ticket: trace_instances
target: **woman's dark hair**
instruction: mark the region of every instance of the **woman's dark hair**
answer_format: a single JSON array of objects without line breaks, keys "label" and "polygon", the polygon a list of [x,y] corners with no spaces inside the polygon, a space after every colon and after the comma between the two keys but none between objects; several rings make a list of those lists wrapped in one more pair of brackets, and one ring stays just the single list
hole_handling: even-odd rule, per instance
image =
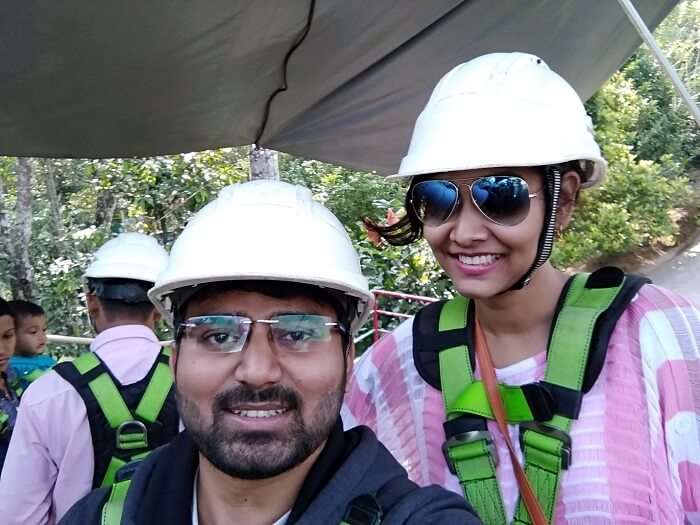
[{"label": "woman's dark hair", "polygon": [[[406,193],[404,204],[404,214],[396,223],[389,225],[383,225],[368,218],[362,219],[368,230],[375,232],[389,244],[395,246],[402,246],[407,245],[421,238],[423,234],[423,225],[417,216],[411,202],[411,196],[413,188],[418,182],[429,179],[436,175],[414,176]],[[554,168],[561,174],[573,171],[579,175],[583,184],[587,179],[590,171],[587,160],[585,167],[582,162],[576,160],[548,166],[539,166],[534,168],[545,176],[549,168]]]},{"label": "woman's dark hair", "polygon": [[182,336],[181,332],[177,329],[187,316],[187,307],[191,302],[201,300],[207,296],[230,291],[243,291],[254,292],[274,298],[283,299],[306,297],[322,305],[330,306],[335,311],[339,324],[345,329],[341,332],[342,338],[342,346],[344,350],[348,349],[351,338],[351,324],[357,314],[358,300],[341,292],[309,284],[284,281],[262,280],[252,281],[227,281],[204,284],[192,293],[182,296],[178,301],[177,291],[173,298],[174,308],[173,314],[177,340]]}]

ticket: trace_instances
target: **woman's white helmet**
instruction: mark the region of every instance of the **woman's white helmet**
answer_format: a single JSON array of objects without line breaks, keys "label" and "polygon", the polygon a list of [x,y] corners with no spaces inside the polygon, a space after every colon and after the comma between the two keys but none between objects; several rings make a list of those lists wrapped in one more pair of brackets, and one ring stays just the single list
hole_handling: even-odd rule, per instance
[{"label": "woman's white helmet", "polygon": [[583,187],[590,187],[602,181],[608,167],[595,140],[592,123],[578,94],[563,78],[549,68],[543,60],[531,54],[514,52],[486,54],[455,67],[439,81],[415,125],[408,152],[402,161],[397,176],[402,177],[479,168],[553,165],[578,160],[585,162]]},{"label": "woman's white helmet", "polygon": [[218,197],[192,217],[172,247],[169,264],[149,293],[149,297],[166,319],[172,320],[170,296],[176,291],[209,283],[240,280],[264,280],[287,281],[314,285],[345,294],[358,300],[358,310],[351,327],[355,331],[369,315],[372,299],[366,278],[362,274],[358,255],[341,223],[330,211],[313,199],[310,191],[306,188],[278,181],[260,180],[228,186],[221,191]]}]

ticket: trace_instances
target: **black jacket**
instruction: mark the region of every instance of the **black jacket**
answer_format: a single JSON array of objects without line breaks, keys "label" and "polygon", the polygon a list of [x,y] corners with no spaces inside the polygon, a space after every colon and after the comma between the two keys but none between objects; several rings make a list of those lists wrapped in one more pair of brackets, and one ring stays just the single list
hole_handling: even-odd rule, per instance
[{"label": "black jacket", "polygon": [[[367,427],[356,427],[344,433],[339,421],[325,447],[306,478],[288,521],[288,525],[335,525],[341,522],[351,501],[364,493],[375,496],[383,511],[382,525],[453,525],[481,523],[462,497],[436,486],[420,488],[409,480],[405,471]],[[138,468],[134,474],[124,507],[121,525],[191,525],[191,510],[194,478],[198,463],[198,450],[186,430],[167,445],[153,452]],[[80,501],[60,520],[59,525],[99,525],[101,510],[108,495],[108,489],[97,489]]]}]

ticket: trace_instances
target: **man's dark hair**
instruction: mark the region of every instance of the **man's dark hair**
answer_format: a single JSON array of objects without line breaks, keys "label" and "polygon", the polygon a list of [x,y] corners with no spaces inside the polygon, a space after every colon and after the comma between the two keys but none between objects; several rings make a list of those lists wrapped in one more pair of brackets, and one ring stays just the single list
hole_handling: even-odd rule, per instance
[{"label": "man's dark hair", "polygon": [[309,298],[322,305],[330,306],[336,313],[338,321],[345,329],[342,333],[342,345],[344,350],[349,348],[351,337],[350,326],[357,313],[357,300],[352,298],[341,292],[309,284],[284,281],[262,280],[254,280],[252,281],[227,281],[211,283],[201,286],[186,295],[176,292],[173,298],[174,310],[174,324],[178,341],[182,334],[176,329],[185,319],[187,315],[187,308],[190,303],[198,301],[208,296],[231,291],[243,291],[259,293],[266,296],[281,299],[304,297]]},{"label": "man's dark hair", "polygon": [[1,298],[0,299],[0,317],[5,316],[12,316],[14,319],[14,315],[10,306],[9,302]]},{"label": "man's dark hair", "polygon": [[131,279],[113,278],[89,278],[87,284],[90,292],[95,294],[101,305],[105,316],[108,321],[116,321],[120,319],[131,319],[145,322],[154,309],[154,305],[148,300],[147,293],[148,289],[152,287],[153,283]]},{"label": "man's dark hair", "polygon": [[46,314],[43,308],[39,305],[33,302],[24,300],[11,300],[8,304],[12,312],[13,317],[18,320],[28,317],[34,317],[45,316]]},{"label": "man's dark hair", "polygon": [[140,320],[145,322],[152,313],[154,309],[154,305],[150,302],[128,303],[122,301],[107,299],[98,296],[97,298],[100,303],[106,319],[111,322],[120,319],[129,319]]}]

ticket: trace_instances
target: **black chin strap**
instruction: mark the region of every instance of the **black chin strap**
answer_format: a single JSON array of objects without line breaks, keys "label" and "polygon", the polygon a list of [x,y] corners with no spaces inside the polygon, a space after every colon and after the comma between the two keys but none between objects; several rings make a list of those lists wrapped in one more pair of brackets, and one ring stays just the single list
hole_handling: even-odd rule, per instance
[{"label": "black chin strap", "polygon": [[515,290],[520,290],[529,284],[533,274],[540,267],[548,260],[551,255],[554,243],[556,229],[557,211],[559,202],[561,187],[561,172],[556,168],[548,165],[545,169],[545,183],[544,187],[546,204],[545,217],[542,231],[539,239],[537,252],[534,262],[525,274],[512,286],[502,293]]}]

